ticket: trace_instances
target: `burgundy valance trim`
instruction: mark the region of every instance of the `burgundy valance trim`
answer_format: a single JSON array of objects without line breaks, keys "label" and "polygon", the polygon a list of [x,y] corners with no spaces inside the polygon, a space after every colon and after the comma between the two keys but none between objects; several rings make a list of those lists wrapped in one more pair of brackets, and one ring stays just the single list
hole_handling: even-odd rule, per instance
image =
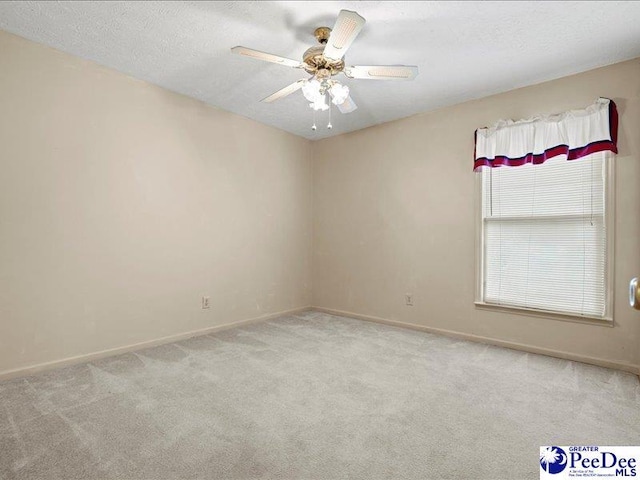
[{"label": "burgundy valance trim", "polygon": [[520,166],[528,163],[537,164],[543,163],[548,159],[561,155],[566,155],[568,160],[575,160],[597,152],[610,151],[614,153],[618,153],[617,147],[618,125],[618,114],[616,105],[612,100],[606,99],[600,99],[608,102],[608,138],[594,141],[581,146],[577,146],[572,148],[566,144],[558,144],[545,149],[542,153],[534,153],[532,151],[522,156],[515,157],[511,157],[504,155],[496,155],[490,158],[485,156],[477,157],[478,141],[478,129],[474,133],[474,170],[484,166],[492,167],[505,166]]}]

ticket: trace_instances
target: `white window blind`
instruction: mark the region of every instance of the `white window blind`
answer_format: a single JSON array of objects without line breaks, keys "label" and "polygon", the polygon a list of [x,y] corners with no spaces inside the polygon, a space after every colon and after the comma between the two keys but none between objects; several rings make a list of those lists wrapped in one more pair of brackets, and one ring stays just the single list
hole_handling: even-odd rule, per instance
[{"label": "white window blind", "polygon": [[606,308],[606,245],[607,237],[605,215],[606,153],[601,152],[577,160],[567,161],[565,156],[554,157],[539,165],[528,164],[517,167],[486,168],[482,170],[482,198],[483,282],[482,295],[485,303],[528,308],[595,317],[604,317]]}]

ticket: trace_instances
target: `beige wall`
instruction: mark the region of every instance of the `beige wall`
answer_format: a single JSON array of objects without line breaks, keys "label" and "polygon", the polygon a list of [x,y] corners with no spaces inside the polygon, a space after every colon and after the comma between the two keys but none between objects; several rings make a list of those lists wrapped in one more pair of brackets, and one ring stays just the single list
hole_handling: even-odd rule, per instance
[{"label": "beige wall", "polygon": [[[312,279],[314,306],[510,342],[628,365],[640,365],[640,314],[626,307],[627,281],[640,272],[640,218],[638,214],[640,173],[640,59],[313,143],[0,31],[0,250],[0,375],[12,371],[311,305]],[[583,107],[600,95],[614,98],[621,114],[620,153],[616,161],[617,197],[614,329],[474,308],[474,175],[471,171],[474,129],[499,120]],[[211,296],[211,309],[201,310],[201,296]],[[414,307],[403,305],[406,292],[414,294]]]},{"label": "beige wall", "polygon": [[[640,59],[612,66],[381,125],[314,144],[314,306],[512,342],[632,366],[640,364],[640,313],[627,307],[627,286],[631,276],[640,275],[640,150]],[[473,133],[477,127],[492,125],[501,118],[519,119],[541,113],[552,113],[588,105],[599,96],[614,98],[620,113],[620,153],[616,161],[616,214],[614,328],[485,310],[474,307],[475,217],[474,175],[472,171]],[[415,306],[404,306],[404,293],[413,293]]]},{"label": "beige wall", "polygon": [[[309,305],[311,298],[312,185],[311,144],[305,140],[156,87],[86,61],[53,50],[0,31],[0,368],[0,372],[110,349]],[[211,296],[211,309],[201,310],[201,296]]]}]

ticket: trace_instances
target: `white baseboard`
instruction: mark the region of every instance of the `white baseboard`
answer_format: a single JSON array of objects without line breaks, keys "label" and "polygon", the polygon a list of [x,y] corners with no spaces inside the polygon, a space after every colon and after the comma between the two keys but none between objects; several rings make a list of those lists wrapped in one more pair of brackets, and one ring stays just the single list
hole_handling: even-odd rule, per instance
[{"label": "white baseboard", "polygon": [[616,369],[635,374],[640,376],[640,366],[636,365],[613,361],[561,351],[537,347],[530,345],[507,341],[460,332],[386,319],[344,311],[314,306],[313,310],[330,314],[347,317],[404,328],[422,331],[465,340],[523,351],[530,353],[538,354],[585,363],[602,367]]},{"label": "white baseboard", "polygon": [[43,363],[31,365],[10,370],[0,371],[0,381],[34,374],[43,371],[86,362],[130,352],[182,340],[193,337],[204,335],[245,325],[265,321],[282,316],[295,314],[310,310],[312,307],[302,307],[294,309],[273,313],[257,317],[214,326],[198,330],[173,335],[129,345],[118,347],[97,352],[75,356]]},{"label": "white baseboard", "polygon": [[603,367],[616,369],[640,375],[640,366],[618,362],[523,344],[470,334],[381,318],[373,316],[321,307],[303,307],[279,312],[178,334],[138,343],[101,351],[28,366],[0,372],[0,381],[34,374],[43,371],[91,361],[173,342],[254,323],[265,321],[282,316],[296,314],[313,309],[320,312],[415,330],[486,344],[585,363]]}]

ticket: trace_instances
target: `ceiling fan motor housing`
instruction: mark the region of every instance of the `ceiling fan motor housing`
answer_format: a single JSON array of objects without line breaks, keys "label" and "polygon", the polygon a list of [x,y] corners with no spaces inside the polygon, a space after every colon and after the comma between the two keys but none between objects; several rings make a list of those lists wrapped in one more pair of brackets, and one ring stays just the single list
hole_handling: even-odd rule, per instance
[{"label": "ceiling fan motor housing", "polygon": [[321,45],[312,47],[305,51],[303,55],[303,66],[306,71],[311,74],[326,77],[328,73],[333,76],[343,71],[345,64],[343,59],[337,60],[333,60],[326,58],[323,54],[325,47],[331,33],[331,29],[327,27],[319,27],[314,32],[315,37]]},{"label": "ceiling fan motor housing", "polygon": [[337,61],[328,59],[323,54],[324,50],[324,46],[315,46],[308,49],[303,56],[304,69],[309,73],[314,75],[322,70],[326,70],[330,72],[331,76],[335,75],[343,71],[345,64],[343,59]]}]

